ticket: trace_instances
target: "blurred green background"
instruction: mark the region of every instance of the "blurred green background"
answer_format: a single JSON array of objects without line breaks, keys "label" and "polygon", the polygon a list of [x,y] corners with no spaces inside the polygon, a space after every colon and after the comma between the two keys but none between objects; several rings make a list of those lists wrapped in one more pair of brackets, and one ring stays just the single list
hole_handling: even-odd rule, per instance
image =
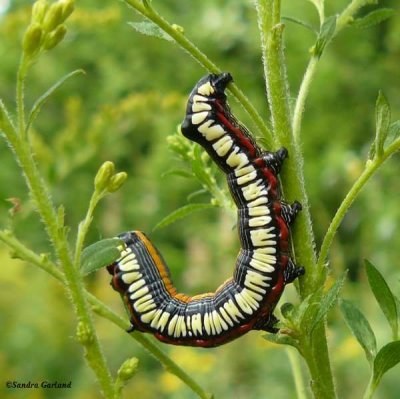
[{"label": "blurred green background", "polygon": [[[131,229],[144,230],[161,250],[171,269],[174,281],[179,290],[192,294],[213,289],[231,273],[238,246],[233,217],[224,211],[212,210],[193,215],[165,229],[151,233],[154,225],[170,212],[186,203],[188,194],[201,188],[196,181],[162,174],[180,165],[175,155],[168,150],[166,137],[174,133],[184,114],[186,98],[195,82],[206,73],[196,62],[172,43],[138,34],[126,22],[141,20],[136,14],[119,1],[80,0],[68,24],[69,31],[63,43],[40,59],[27,80],[27,100],[30,104],[61,76],[80,67],[87,72],[67,82],[48,102],[35,124],[34,139],[36,158],[57,204],[64,204],[72,241],[91,194],[93,177],[103,161],[112,160],[118,169],[129,172],[128,182],[117,194],[107,197],[98,208],[87,243]],[[367,29],[348,28],[337,37],[323,56],[307,104],[302,132],[306,181],[318,247],[333,215],[350,186],[362,170],[374,132],[374,107],[378,91],[382,89],[391,103],[393,121],[400,118],[400,20],[398,14],[380,25]],[[0,246],[1,275],[0,280],[0,398],[99,398],[93,376],[86,366],[79,346],[74,339],[74,317],[62,287],[42,271],[14,259],[4,246]],[[355,301],[370,321],[381,345],[390,340],[390,330],[369,290],[363,269],[363,259],[368,258],[376,264],[389,282],[395,294],[399,296],[400,205],[399,156],[388,162],[366,187],[346,217],[331,251],[332,274],[336,276],[346,269],[350,271],[343,295]],[[156,7],[168,20],[184,27],[186,34],[224,70],[230,71],[264,118],[268,120],[255,10],[251,1],[225,0],[181,1],[153,1]],[[231,344],[211,350],[163,346],[172,358],[218,398],[295,398],[295,392],[286,350],[264,340],[260,332],[253,332]],[[140,369],[126,389],[126,397],[145,399],[162,398],[193,398],[194,394],[161,366],[123,332],[104,320],[96,317],[99,335],[113,371],[128,357],[137,356],[140,360]],[[22,178],[10,151],[2,139],[0,143],[0,228],[12,225],[19,239],[37,252],[50,252],[49,244],[31,204]],[[329,338],[340,398],[361,397],[369,376],[368,365],[361,349],[349,333],[338,311],[333,311],[330,317]],[[0,96],[9,108],[13,108],[16,70],[20,55],[20,40],[29,20],[31,2],[19,0],[10,3],[0,16]],[[313,33],[289,21],[285,30],[289,80],[294,101],[314,40]],[[89,290],[123,315],[120,297],[110,288],[108,274],[103,270],[87,278]],[[5,380],[73,382],[71,390],[5,390]],[[305,20],[317,27],[317,14],[311,3],[305,1],[283,2],[283,15]],[[375,398],[400,398],[399,367],[385,376]],[[326,15],[340,12],[348,2],[342,0],[326,3]],[[21,199],[21,210],[11,219],[9,198]],[[232,99],[232,107],[249,128],[254,128]],[[290,286],[281,302],[295,300],[294,289]],[[380,1],[386,7],[398,8],[398,1]]]}]

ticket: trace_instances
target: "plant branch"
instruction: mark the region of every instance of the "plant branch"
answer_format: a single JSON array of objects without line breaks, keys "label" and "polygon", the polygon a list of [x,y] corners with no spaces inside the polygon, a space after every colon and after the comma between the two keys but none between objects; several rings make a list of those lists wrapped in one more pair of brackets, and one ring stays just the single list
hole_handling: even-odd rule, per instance
[{"label": "plant branch", "polygon": [[[314,238],[304,181],[303,170],[303,160],[300,146],[293,136],[290,108],[288,100],[290,96],[285,64],[283,37],[283,26],[280,21],[280,1],[274,0],[258,0],[256,4],[259,28],[261,36],[262,53],[268,98],[275,138],[278,144],[286,147],[291,157],[285,164],[282,173],[282,178],[285,182],[285,199],[298,199],[303,204],[303,210],[297,219],[293,229],[293,241],[296,252],[296,260],[306,268],[306,275],[299,280],[300,294],[303,299],[320,288],[324,281],[324,274],[315,270],[316,255],[314,249]],[[301,337],[306,347],[302,353],[307,363],[310,373],[312,390],[316,399],[334,399],[336,396],[327,345],[325,327],[324,323],[320,322],[315,329],[318,333],[309,338],[305,336]]]},{"label": "plant branch", "polygon": [[345,215],[352,204],[357,197],[363,187],[383,163],[393,154],[400,149],[400,139],[398,139],[388,146],[381,158],[375,158],[371,161],[368,161],[365,169],[353,185],[338,209],[331,223],[323,240],[320,251],[317,266],[318,269],[322,269],[327,259],[330,248],[335,235]]},{"label": "plant branch", "polygon": [[352,20],[355,13],[361,8],[366,5],[370,3],[370,1],[368,0],[353,0],[342,12],[337,19],[336,30],[335,34],[336,34],[348,25]]},{"label": "plant branch", "polygon": [[300,138],[302,119],[304,111],[305,105],[306,100],[309,92],[312,81],[316,71],[316,67],[318,63],[318,56],[313,55],[310,59],[305,72],[303,79],[301,83],[294,110],[293,121],[293,136],[296,143],[299,144],[300,142]]},{"label": "plant branch", "polygon": [[104,196],[95,189],[90,200],[88,209],[84,219],[79,225],[78,230],[75,248],[74,263],[75,268],[78,269],[80,265],[80,260],[83,247],[85,239],[89,229],[91,223],[93,219],[93,214],[96,207],[98,203]]},{"label": "plant branch", "polygon": [[308,200],[305,189],[303,171],[303,160],[300,145],[293,140],[290,110],[288,100],[289,96],[289,89],[287,80],[283,47],[283,26],[280,22],[278,7],[280,3],[273,0],[258,0],[256,4],[258,16],[258,22],[261,38],[262,52],[268,99],[271,114],[275,137],[277,144],[287,148],[290,155],[282,171],[282,179],[285,183],[284,191],[286,200],[297,200],[301,202],[303,210],[297,219],[293,229],[293,240],[296,256],[296,260],[306,268],[306,274],[300,281],[300,292],[303,299],[314,290],[318,280],[314,268],[316,258],[314,250],[314,235],[312,230],[311,219],[308,204]]},{"label": "plant branch", "polygon": [[114,398],[114,385],[94,329],[92,318],[87,304],[82,281],[80,276],[74,268],[70,254],[64,223],[62,219],[62,213],[57,214],[50,196],[49,191],[41,176],[34,159],[30,143],[25,136],[25,128],[26,124],[24,112],[23,83],[27,73],[27,66],[22,58],[17,79],[17,101],[18,135],[11,123],[3,120],[2,127],[24,175],[29,192],[40,215],[49,237],[54,247],[58,259],[64,271],[67,282],[66,287],[78,319],[78,324],[85,328],[87,340],[80,340],[86,351],[86,357],[90,366],[95,373],[104,394],[108,398]]},{"label": "plant branch", "polygon": [[297,399],[307,399],[308,397],[303,378],[302,371],[299,354],[294,348],[288,346],[286,349],[287,356],[288,356],[291,367],[295,385]]}]

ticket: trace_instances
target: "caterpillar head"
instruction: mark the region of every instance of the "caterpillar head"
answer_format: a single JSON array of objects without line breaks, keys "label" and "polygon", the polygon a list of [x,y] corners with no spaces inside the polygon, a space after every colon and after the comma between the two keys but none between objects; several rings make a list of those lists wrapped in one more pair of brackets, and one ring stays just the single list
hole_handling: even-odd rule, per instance
[{"label": "caterpillar head", "polygon": [[197,86],[197,93],[203,96],[208,97],[225,97],[225,90],[227,86],[233,79],[230,73],[224,72],[220,74],[210,74],[206,76],[200,80]]}]

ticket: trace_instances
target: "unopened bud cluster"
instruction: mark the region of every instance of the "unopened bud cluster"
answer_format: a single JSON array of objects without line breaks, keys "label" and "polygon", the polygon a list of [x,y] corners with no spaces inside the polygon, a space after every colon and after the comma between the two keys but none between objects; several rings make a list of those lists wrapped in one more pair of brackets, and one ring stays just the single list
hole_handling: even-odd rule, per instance
[{"label": "unopened bud cluster", "polygon": [[76,335],[77,341],[84,345],[88,345],[92,343],[93,341],[93,334],[90,328],[85,322],[81,321],[79,321],[77,326]]},{"label": "unopened bud cluster", "polygon": [[127,178],[127,173],[123,172],[115,173],[115,166],[113,162],[107,161],[99,168],[94,181],[95,188],[98,192],[102,192],[106,191],[111,193],[117,191],[124,183]]},{"label": "unopened bud cluster", "polygon": [[35,56],[42,50],[49,50],[53,48],[62,41],[67,31],[66,27],[64,23],[74,10],[74,0],[60,0],[51,4],[46,0],[38,0],[33,4],[32,11],[31,22],[26,31],[23,40],[23,49],[26,56],[31,57]]}]

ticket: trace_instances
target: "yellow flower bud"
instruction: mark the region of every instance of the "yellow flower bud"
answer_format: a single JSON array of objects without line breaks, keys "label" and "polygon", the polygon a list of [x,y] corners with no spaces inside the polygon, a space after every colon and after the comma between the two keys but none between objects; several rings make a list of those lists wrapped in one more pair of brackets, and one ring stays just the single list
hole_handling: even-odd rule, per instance
[{"label": "yellow flower bud", "polygon": [[59,3],[62,4],[62,20],[63,22],[71,15],[74,10],[75,6],[75,4],[74,0],[63,0]]},{"label": "yellow flower bud", "polygon": [[129,380],[136,372],[138,368],[139,359],[138,361],[138,359],[134,357],[134,358],[127,359],[121,366],[118,371],[118,376],[120,380],[125,382]]},{"label": "yellow flower bud", "polygon": [[91,330],[87,324],[81,321],[79,321],[77,326],[76,335],[77,341],[84,345],[87,345],[93,342],[93,335]]},{"label": "yellow flower bud", "polygon": [[27,56],[31,56],[38,52],[41,46],[43,33],[41,26],[37,23],[32,23],[34,24],[29,25],[24,35],[23,40],[23,48],[24,52]]},{"label": "yellow flower bud", "polygon": [[44,43],[44,47],[46,50],[50,50],[56,46],[62,41],[66,34],[67,30],[66,26],[64,25],[59,25],[54,31],[49,33],[46,37]]},{"label": "yellow flower bud", "polygon": [[128,175],[127,174],[126,172],[119,172],[112,177],[109,184],[108,183],[107,190],[111,193],[112,193],[120,189],[126,180]]},{"label": "yellow flower bud", "polygon": [[52,31],[59,25],[63,22],[63,4],[62,4],[58,2],[57,3],[53,3],[48,10],[45,16],[43,23],[43,27],[45,31],[50,32]]},{"label": "yellow flower bud", "polygon": [[45,16],[47,10],[49,6],[47,1],[45,0],[38,0],[33,4],[32,9],[32,16],[31,18],[32,22],[42,23],[43,20]]},{"label": "yellow flower bud", "polygon": [[115,167],[114,163],[110,162],[111,161],[105,161],[99,169],[94,180],[95,189],[98,191],[102,191],[108,188],[108,186],[110,183],[112,177],[114,177]]},{"label": "yellow flower bud", "polygon": [[181,34],[184,34],[184,28],[182,26],[175,24],[173,24],[172,27],[174,30]]}]

